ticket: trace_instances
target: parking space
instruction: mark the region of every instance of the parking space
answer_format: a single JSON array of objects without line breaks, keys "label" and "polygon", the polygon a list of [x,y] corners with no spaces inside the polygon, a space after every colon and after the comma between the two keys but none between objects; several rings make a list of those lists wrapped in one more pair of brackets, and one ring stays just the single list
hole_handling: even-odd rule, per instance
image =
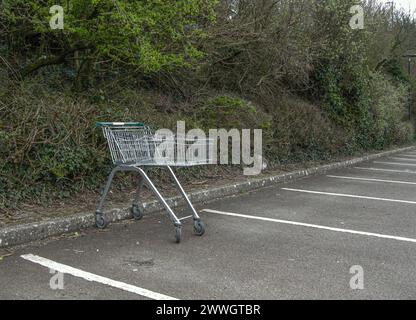
[{"label": "parking space", "polygon": [[[174,229],[164,214],[147,215],[141,222],[129,221],[112,225],[105,231],[87,230],[81,236],[28,245],[0,262],[0,298],[157,299],[172,298],[183,299],[416,299],[416,275],[414,271],[416,257],[416,152],[406,152],[344,169],[336,170],[283,185],[279,185],[236,197],[222,199],[198,208],[207,226],[207,233],[202,237],[193,236],[191,223],[185,222],[182,244],[174,244]],[[364,290],[351,290],[351,266],[361,266],[364,271]],[[50,286],[50,268],[64,273],[64,290],[52,290]]]}]

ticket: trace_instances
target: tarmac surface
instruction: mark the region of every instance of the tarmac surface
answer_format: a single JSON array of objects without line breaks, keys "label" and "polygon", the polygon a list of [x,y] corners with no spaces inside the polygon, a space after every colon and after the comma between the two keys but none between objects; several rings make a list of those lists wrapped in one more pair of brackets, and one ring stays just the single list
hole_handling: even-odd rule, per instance
[{"label": "tarmac surface", "polygon": [[[292,182],[278,185],[235,197],[226,198],[198,207],[206,226],[206,233],[203,237],[194,236],[192,220],[185,220],[180,244],[174,243],[174,228],[165,214],[159,213],[146,216],[140,221],[127,221],[110,225],[107,230],[88,229],[79,234],[31,244],[15,249],[11,255],[0,260],[0,299],[278,299],[416,299],[416,293],[416,152],[409,151],[396,155]],[[178,215],[185,216],[189,213],[184,209]],[[60,272],[52,274],[50,269]]]}]

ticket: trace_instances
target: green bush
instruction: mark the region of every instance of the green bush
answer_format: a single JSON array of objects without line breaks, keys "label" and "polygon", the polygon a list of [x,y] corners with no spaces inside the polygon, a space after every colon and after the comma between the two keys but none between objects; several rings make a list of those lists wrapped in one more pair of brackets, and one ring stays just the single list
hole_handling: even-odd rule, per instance
[{"label": "green bush", "polygon": [[392,144],[394,144],[412,141],[413,131],[411,124],[404,122],[408,115],[408,98],[409,87],[400,82],[396,86],[388,77],[378,73],[372,73],[369,88],[371,104],[371,112],[373,115],[373,147],[381,149]]},{"label": "green bush", "polygon": [[262,128],[264,152],[269,163],[275,164],[325,160],[357,152],[383,148],[414,141],[414,126],[405,113],[413,98],[411,110],[415,113],[416,85],[403,69],[402,56],[415,40],[416,24],[409,15],[395,11],[393,20],[390,9],[373,1],[365,1],[366,27],[363,31],[349,28],[350,8],[356,0],[239,0],[231,10],[229,1],[205,0],[164,1],[156,0],[137,1],[129,0],[78,0],[62,2],[65,8],[65,30],[51,30],[48,26],[49,8],[55,1],[2,0],[0,14],[0,167],[0,208],[13,205],[20,201],[40,201],[67,196],[74,192],[88,189],[97,190],[111,166],[107,147],[100,131],[93,126],[96,121],[142,121],[160,127],[174,129],[178,120],[185,120],[188,128]]},{"label": "green bush", "polygon": [[81,75],[88,76],[92,71],[93,63],[109,59],[113,62],[109,65],[101,64],[101,68],[111,69],[117,63],[147,73],[162,70],[167,70],[180,66],[190,65],[193,60],[201,57],[202,53],[196,46],[197,39],[204,38],[205,34],[202,27],[211,23],[216,19],[214,9],[217,1],[194,0],[172,1],[149,0],[145,1],[79,0],[63,1],[62,5],[64,10],[64,29],[51,29],[49,22],[52,16],[49,12],[49,8],[57,4],[55,0],[2,0],[0,14],[0,33],[3,28],[5,37],[0,43],[5,45],[8,56],[18,56],[27,54],[27,49],[32,52],[30,58],[22,61],[14,61],[24,77],[48,65],[60,65],[65,63],[68,57],[73,56],[75,61],[75,71],[79,80]]},{"label": "green bush", "polygon": [[194,118],[204,129],[221,128],[229,129],[234,128],[242,129],[249,128],[269,129],[271,125],[271,117],[258,108],[251,102],[234,96],[226,95],[220,95],[212,98],[208,98],[202,105],[198,107],[194,115]]},{"label": "green bush", "polygon": [[275,103],[272,126],[273,130],[273,137],[267,146],[268,154],[268,159],[278,163],[293,163],[312,160],[316,161],[323,160],[327,160],[333,157],[343,154],[343,149],[349,139],[349,135],[341,129],[336,127],[324,113],[322,113],[318,107],[299,99],[289,98],[285,98]]}]

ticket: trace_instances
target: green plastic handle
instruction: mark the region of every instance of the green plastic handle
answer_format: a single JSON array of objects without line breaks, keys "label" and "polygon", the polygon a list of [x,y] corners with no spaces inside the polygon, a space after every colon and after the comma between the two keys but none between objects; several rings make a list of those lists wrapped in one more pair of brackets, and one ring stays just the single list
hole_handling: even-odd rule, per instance
[{"label": "green plastic handle", "polygon": [[144,123],[140,122],[97,122],[96,125],[98,127],[143,127],[144,125]]}]

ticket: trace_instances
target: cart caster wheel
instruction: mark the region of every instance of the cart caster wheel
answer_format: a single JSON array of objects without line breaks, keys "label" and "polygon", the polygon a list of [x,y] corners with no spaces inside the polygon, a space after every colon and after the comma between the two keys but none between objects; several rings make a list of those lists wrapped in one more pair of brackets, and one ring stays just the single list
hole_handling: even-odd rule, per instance
[{"label": "cart caster wheel", "polygon": [[133,205],[131,209],[131,211],[135,220],[137,220],[137,221],[142,219],[143,217],[143,212],[137,205]]},{"label": "cart caster wheel", "polygon": [[108,223],[104,217],[103,215],[99,214],[97,214],[95,218],[96,226],[100,229],[105,229],[107,227]]},{"label": "cart caster wheel", "polygon": [[205,228],[204,223],[200,220],[198,220],[194,222],[194,233],[198,236],[202,236],[205,232]]},{"label": "cart caster wheel", "polygon": [[181,227],[176,227],[175,230],[175,237],[176,243],[180,243],[181,241]]}]

